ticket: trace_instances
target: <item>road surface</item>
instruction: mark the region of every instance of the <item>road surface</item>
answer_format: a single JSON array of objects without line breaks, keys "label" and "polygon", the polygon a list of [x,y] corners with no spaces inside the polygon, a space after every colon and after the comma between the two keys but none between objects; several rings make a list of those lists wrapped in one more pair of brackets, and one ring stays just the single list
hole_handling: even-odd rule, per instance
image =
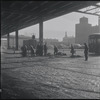
[{"label": "road surface", "polygon": [[[8,53],[10,54],[3,53],[1,59],[1,83],[2,89],[1,98],[5,99],[9,98],[7,99],[100,99],[100,56],[89,56],[89,57],[88,61],[84,61],[84,55],[82,55],[79,57],[71,58],[69,55],[65,56],[61,56],[37,57],[26,57],[22,58],[20,54],[16,54]],[[83,51],[80,53],[83,54]]]}]

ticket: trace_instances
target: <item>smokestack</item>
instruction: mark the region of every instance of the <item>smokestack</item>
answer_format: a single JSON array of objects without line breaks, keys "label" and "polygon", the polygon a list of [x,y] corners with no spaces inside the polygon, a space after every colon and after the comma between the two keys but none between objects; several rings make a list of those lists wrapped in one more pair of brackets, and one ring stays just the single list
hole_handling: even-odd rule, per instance
[{"label": "smokestack", "polygon": [[65,37],[67,37],[67,32],[65,32]]}]

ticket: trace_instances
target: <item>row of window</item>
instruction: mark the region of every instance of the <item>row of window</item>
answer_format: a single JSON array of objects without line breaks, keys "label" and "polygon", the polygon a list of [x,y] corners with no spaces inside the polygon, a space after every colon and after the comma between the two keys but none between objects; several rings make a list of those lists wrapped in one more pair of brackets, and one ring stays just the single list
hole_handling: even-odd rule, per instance
[{"label": "row of window", "polygon": [[94,44],[99,43],[100,45],[100,39],[89,39],[89,44],[94,43]]}]

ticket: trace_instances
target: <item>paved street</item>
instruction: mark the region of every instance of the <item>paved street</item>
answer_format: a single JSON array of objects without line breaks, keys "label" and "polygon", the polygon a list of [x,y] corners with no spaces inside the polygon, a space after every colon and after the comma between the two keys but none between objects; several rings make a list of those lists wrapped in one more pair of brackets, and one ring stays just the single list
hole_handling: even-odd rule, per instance
[{"label": "paved street", "polygon": [[23,58],[19,55],[21,54],[2,54],[1,61],[1,76],[2,94],[2,98],[15,99],[61,99],[100,99],[100,56],[89,56],[89,60],[88,61],[84,61],[84,57],[83,55],[79,57],[73,58],[72,59],[69,55],[65,56],[59,56],[53,57],[55,56],[45,57],[25,57]]}]

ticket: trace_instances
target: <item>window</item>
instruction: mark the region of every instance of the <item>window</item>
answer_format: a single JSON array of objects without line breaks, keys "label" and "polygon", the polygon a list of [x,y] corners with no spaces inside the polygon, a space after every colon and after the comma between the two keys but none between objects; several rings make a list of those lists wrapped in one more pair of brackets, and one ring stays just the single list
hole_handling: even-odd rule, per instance
[{"label": "window", "polygon": [[100,43],[100,39],[97,39],[97,42]]}]

